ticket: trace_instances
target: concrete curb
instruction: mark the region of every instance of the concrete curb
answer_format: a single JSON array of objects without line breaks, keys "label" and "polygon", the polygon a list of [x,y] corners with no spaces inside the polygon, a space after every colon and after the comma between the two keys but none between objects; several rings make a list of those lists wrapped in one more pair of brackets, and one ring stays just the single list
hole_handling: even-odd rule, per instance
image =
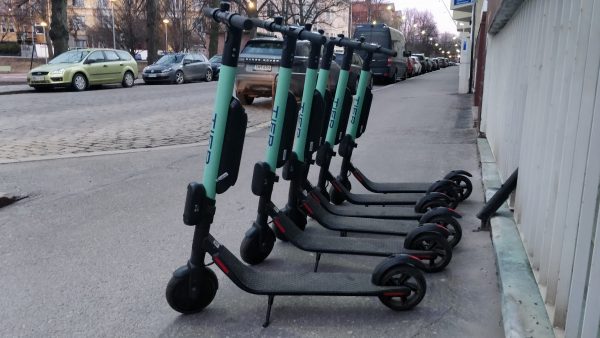
[{"label": "concrete curb", "polygon": [[[490,220],[493,244],[496,258],[501,296],[503,324],[506,337],[555,337],[554,332],[538,287],[511,211],[505,203]],[[482,173],[486,202],[499,189],[502,183],[499,176],[497,166],[487,139],[479,138],[477,142],[481,160]]]}]

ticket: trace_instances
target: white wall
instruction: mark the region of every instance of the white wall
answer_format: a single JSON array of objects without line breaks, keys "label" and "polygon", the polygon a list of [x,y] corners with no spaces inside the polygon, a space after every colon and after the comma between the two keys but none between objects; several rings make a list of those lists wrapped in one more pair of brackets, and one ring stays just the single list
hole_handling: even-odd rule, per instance
[{"label": "white wall", "polygon": [[515,218],[549,314],[558,334],[570,337],[600,337],[600,247],[600,233],[598,213],[600,189],[600,86],[598,82],[600,73],[600,0],[527,0],[498,34],[488,35],[486,69],[481,128],[486,134],[499,167],[501,176],[504,180],[519,166],[519,178],[515,202]]}]

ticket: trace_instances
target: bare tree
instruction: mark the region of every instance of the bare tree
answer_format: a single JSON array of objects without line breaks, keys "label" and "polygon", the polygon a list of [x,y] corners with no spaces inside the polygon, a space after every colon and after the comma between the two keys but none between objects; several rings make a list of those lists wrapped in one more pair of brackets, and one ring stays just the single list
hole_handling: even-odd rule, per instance
[{"label": "bare tree", "polygon": [[282,16],[286,24],[303,24],[307,23],[319,25],[330,24],[322,17],[327,13],[333,14],[347,10],[348,2],[341,0],[267,0],[258,10],[258,16],[265,17]]},{"label": "bare tree", "polygon": [[420,11],[416,9],[406,9],[402,15],[403,19],[402,23],[400,27],[406,39],[406,49],[415,52],[421,52],[428,55],[433,53],[435,40],[437,40],[438,32],[436,23],[430,11]]}]

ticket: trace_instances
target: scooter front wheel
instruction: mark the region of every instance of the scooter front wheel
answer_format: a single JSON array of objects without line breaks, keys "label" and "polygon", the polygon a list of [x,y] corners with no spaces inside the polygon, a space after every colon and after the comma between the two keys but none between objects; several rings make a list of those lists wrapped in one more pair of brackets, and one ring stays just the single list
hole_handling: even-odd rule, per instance
[{"label": "scooter front wheel", "polygon": [[377,284],[384,286],[403,286],[409,290],[405,293],[392,293],[379,296],[380,301],[389,308],[395,311],[404,311],[409,310],[419,304],[424,297],[426,292],[426,282],[422,272],[418,269],[409,265],[403,264],[398,264],[388,269],[381,277]]},{"label": "scooter front wheel", "polygon": [[215,296],[218,288],[218,280],[214,272],[208,268],[204,267],[199,268],[201,271],[194,272],[198,276],[191,283],[190,269],[186,266],[182,266],[174,272],[166,287],[166,299],[171,308],[183,314],[198,313],[211,303]]},{"label": "scooter front wheel", "polygon": [[275,235],[271,229],[272,228],[266,227],[265,229],[261,230],[254,226],[252,226],[246,233],[240,247],[240,254],[242,259],[247,263],[253,265],[263,262],[269,255],[274,247],[275,239]]}]

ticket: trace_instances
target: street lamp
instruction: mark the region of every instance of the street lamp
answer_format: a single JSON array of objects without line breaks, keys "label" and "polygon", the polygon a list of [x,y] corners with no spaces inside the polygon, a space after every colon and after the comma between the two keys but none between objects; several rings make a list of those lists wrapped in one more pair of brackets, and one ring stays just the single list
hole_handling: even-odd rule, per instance
[{"label": "street lamp", "polygon": [[429,37],[429,41],[432,41],[433,39],[433,37]]},{"label": "street lamp", "polygon": [[438,43],[433,44],[437,47],[438,45],[439,47],[439,43]]},{"label": "street lamp", "polygon": [[426,33],[425,29],[424,31],[423,29],[421,32],[422,35],[425,35]]},{"label": "street lamp", "polygon": [[45,33],[45,28],[47,27],[47,23],[43,21],[40,24],[40,25],[42,28],[44,38],[44,42],[46,45],[45,61],[46,65],[47,63],[48,48],[47,41]]},{"label": "street lamp", "polygon": [[165,54],[168,50],[168,31],[167,26],[170,22],[170,20],[168,19],[163,19],[163,21],[165,28]]},{"label": "street lamp", "polygon": [[247,1],[248,5],[249,10],[250,9],[252,9],[256,6],[255,5],[253,1]]},{"label": "street lamp", "polygon": [[112,26],[113,44],[113,49],[116,49],[116,44],[115,31],[114,14],[114,1],[116,0],[110,0],[111,6],[111,12]]}]

